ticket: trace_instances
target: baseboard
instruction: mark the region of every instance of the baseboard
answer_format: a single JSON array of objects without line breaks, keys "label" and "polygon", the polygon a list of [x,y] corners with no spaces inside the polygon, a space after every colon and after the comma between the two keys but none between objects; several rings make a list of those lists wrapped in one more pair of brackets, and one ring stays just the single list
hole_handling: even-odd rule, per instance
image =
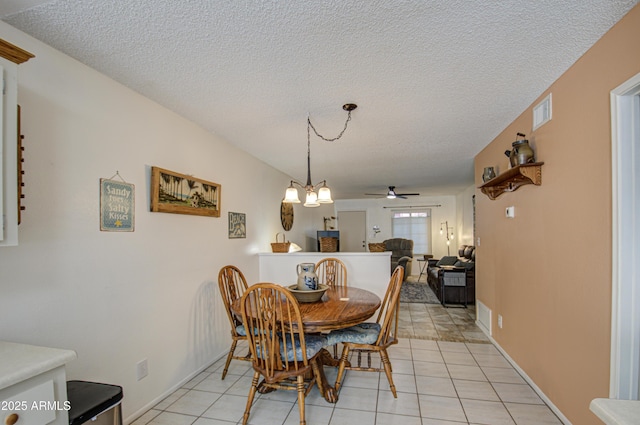
[{"label": "baseboard", "polygon": [[160,402],[190,381],[218,361],[226,356],[226,351],[213,360],[212,362],[198,369],[157,397],[140,409],[128,417],[123,419],[124,424],[128,425],[132,423]]},{"label": "baseboard", "polygon": [[532,388],[537,394],[549,407],[553,412],[561,421],[564,425],[573,425],[556,406],[551,401],[535,383],[519,366],[507,353],[495,340],[483,326],[479,326],[493,344],[514,368]]}]

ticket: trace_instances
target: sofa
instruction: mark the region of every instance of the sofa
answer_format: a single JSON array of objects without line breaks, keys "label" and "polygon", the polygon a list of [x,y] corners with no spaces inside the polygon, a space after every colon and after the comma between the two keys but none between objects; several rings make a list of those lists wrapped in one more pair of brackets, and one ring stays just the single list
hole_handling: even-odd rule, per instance
[{"label": "sofa", "polygon": [[[427,282],[442,304],[463,304],[467,303],[471,304],[475,304],[475,247],[470,245],[462,245],[458,251],[458,256],[446,256],[439,259],[429,259],[427,269]],[[447,272],[453,272],[457,275],[464,273],[466,286],[447,286],[445,290],[446,297],[443,297],[443,280]]]},{"label": "sofa", "polygon": [[385,251],[391,251],[391,275],[398,265],[403,266],[405,270],[405,276],[409,276],[411,273],[411,261],[413,258],[413,247],[414,243],[413,240],[398,238],[394,238],[383,241],[385,247]]}]

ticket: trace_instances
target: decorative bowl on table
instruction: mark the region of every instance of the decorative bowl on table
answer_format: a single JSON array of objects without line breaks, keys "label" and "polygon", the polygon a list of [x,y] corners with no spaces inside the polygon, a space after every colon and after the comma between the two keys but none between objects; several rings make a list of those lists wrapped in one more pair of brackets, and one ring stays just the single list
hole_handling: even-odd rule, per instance
[{"label": "decorative bowl on table", "polygon": [[314,290],[297,290],[297,284],[295,284],[287,287],[287,288],[295,297],[300,303],[307,303],[316,302],[320,300],[326,291],[330,286],[323,284],[318,284],[318,289]]}]

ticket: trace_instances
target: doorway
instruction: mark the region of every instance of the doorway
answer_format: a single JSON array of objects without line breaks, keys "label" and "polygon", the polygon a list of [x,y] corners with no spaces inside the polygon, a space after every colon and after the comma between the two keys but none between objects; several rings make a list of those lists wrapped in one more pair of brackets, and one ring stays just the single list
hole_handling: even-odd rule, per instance
[{"label": "doorway", "polygon": [[640,212],[640,164],[640,74],[638,74],[611,92],[612,146],[612,322],[610,397],[618,399],[638,400],[640,391],[640,231],[636,220]]},{"label": "doorway", "polygon": [[366,252],[366,211],[338,211],[338,226],[340,233],[341,252]]}]

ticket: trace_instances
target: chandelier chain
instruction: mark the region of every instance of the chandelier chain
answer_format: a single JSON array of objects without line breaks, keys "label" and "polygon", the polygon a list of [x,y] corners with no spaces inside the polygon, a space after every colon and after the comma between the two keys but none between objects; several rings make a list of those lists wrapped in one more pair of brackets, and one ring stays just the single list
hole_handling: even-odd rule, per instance
[{"label": "chandelier chain", "polygon": [[348,111],[348,115],[344,125],[344,128],[342,130],[336,137],[332,138],[327,138],[318,133],[318,132],[311,122],[309,116],[308,119],[308,140],[309,138],[309,127],[313,130],[316,135],[317,136],[323,140],[328,142],[332,142],[337,140],[341,138],[346,130],[348,126],[348,123],[351,119],[351,111]]},{"label": "chandelier chain", "polygon": [[325,141],[332,142],[341,138],[345,132],[351,119],[351,111],[358,107],[354,104],[344,104],[343,109],[349,113],[342,130],[335,138],[328,138],[321,135],[312,124],[309,115],[307,118],[307,180],[304,186],[299,182],[295,180],[291,180],[289,187],[287,188],[283,202],[290,203],[300,203],[298,196],[297,190],[294,185],[304,189],[306,193],[305,207],[317,207],[325,203],[333,203],[330,190],[326,184],[326,180],[323,180],[314,185],[311,179],[310,138],[311,128],[319,138]]}]

